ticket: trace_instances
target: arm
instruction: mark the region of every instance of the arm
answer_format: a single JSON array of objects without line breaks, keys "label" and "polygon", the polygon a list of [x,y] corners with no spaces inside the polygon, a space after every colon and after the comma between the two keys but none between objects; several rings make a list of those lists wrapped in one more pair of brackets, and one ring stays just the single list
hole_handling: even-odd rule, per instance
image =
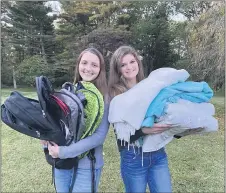
[{"label": "arm", "polygon": [[101,123],[94,133],[91,135],[79,141],[68,146],[59,146],[59,158],[61,158],[62,159],[75,157],[89,150],[97,147],[103,144],[107,134],[109,127],[108,116],[109,106],[107,105],[105,105],[104,114]]},{"label": "arm", "polygon": [[171,125],[167,124],[154,124],[152,128],[150,128],[144,127],[136,131],[135,134],[130,137],[130,142],[132,143],[141,137],[142,137],[146,135],[155,134],[160,133],[171,128]]}]

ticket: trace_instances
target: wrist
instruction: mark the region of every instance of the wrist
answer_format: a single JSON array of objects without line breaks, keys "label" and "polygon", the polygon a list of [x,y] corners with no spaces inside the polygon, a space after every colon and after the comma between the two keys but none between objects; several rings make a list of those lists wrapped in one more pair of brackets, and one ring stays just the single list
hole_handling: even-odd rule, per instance
[{"label": "wrist", "polygon": [[151,128],[144,127],[144,128],[141,129],[141,130],[144,135],[149,134],[151,134]]}]

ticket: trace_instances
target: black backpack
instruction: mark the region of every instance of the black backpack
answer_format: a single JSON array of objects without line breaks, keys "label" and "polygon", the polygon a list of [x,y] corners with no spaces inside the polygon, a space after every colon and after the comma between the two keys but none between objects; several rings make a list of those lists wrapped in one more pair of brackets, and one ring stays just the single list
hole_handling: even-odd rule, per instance
[{"label": "black backpack", "polygon": [[[38,99],[40,100],[37,100],[25,97],[17,91],[12,92],[1,107],[1,117],[3,122],[15,130],[27,135],[31,137],[37,138],[41,140],[53,141],[60,146],[70,145],[72,141],[76,142],[79,140],[84,128],[84,114],[82,101],[85,101],[84,97],[80,100],[76,94],[65,89],[64,88],[59,91],[55,91],[52,86],[49,80],[45,76],[36,77],[36,84]],[[54,159],[48,154],[48,150],[45,149],[45,153],[47,162],[55,167],[59,169],[70,169],[76,166],[77,158],[60,159],[58,158]]]},{"label": "black backpack", "polygon": [[13,91],[10,95],[1,106],[1,118],[4,123],[15,130],[29,136],[40,139],[45,140],[49,140],[53,141],[58,144],[65,144],[65,140],[62,134],[61,130],[54,121],[50,119],[48,120],[43,117],[42,110],[39,101],[37,100],[25,97],[17,91]]},{"label": "black backpack", "polygon": [[[68,84],[64,84],[62,89],[59,91],[54,90],[49,80],[45,76],[36,77],[36,85],[38,97],[39,100],[37,100],[25,97],[16,91],[12,92],[1,107],[1,117],[3,122],[15,130],[31,137],[54,142],[60,146],[70,145],[72,141],[77,142],[80,138],[84,129],[84,106],[86,102],[85,98],[82,94],[76,95],[72,85]],[[65,159],[53,158],[49,154],[48,149],[44,147],[44,151],[47,162],[52,166],[52,173],[54,179],[54,168],[63,169],[70,169],[74,168],[74,174],[77,168],[79,159],[78,157]],[[94,170],[94,166],[95,159],[94,154],[94,150],[91,150],[88,156],[91,160],[92,166],[92,170]],[[72,191],[74,180],[75,182],[75,174],[73,177],[72,183],[70,191]]]},{"label": "black backpack", "polygon": [[[40,104],[42,113],[44,118],[48,120],[52,121],[57,124],[61,131],[61,135],[65,138],[64,144],[60,144],[65,146],[70,145],[72,141],[77,142],[79,139],[82,132],[84,128],[84,114],[82,101],[85,101],[84,96],[81,101],[76,94],[71,91],[66,90],[68,89],[63,88],[59,91],[55,91],[52,87],[51,83],[45,76],[36,77],[36,85],[38,97]],[[61,159],[57,158],[53,158],[50,156],[47,148],[45,148],[44,151],[46,158],[47,162],[51,165],[59,169],[72,169],[73,167],[77,167],[78,157],[74,158]]]}]

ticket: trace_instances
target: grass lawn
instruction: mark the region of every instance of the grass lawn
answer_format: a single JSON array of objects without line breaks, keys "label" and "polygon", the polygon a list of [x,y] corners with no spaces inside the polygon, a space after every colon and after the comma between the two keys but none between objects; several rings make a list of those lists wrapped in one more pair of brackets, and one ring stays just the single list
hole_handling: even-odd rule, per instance
[{"label": "grass lawn", "polygon": [[[225,115],[224,108],[224,97],[216,97],[211,100],[216,109],[216,117],[219,121],[219,131],[215,133],[211,133],[203,135],[188,136],[183,138],[174,140],[165,147],[168,154],[169,161],[169,165],[171,172],[173,187],[173,192],[224,192],[224,119]],[[1,126],[2,142],[2,192],[55,192],[52,184],[51,186],[51,167],[45,160],[39,140],[21,134],[7,127],[3,122]],[[123,192],[124,190],[119,170],[119,154],[117,149],[115,137],[111,127],[104,145],[104,156],[105,164],[99,189],[100,192]],[[25,96],[37,98],[36,93],[33,91],[24,89],[22,92]],[[1,101],[3,102],[10,93],[9,89],[3,89],[1,95],[2,96]]]}]

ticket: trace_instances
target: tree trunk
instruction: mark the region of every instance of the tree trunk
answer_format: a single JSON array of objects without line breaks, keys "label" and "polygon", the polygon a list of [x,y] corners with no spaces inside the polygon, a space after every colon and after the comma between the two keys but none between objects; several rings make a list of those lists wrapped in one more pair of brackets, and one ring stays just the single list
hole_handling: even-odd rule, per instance
[{"label": "tree trunk", "polygon": [[41,46],[41,51],[42,53],[41,54],[44,61],[45,65],[47,65],[47,60],[44,46],[43,38],[42,34],[43,36],[43,28],[42,25],[40,30],[41,34],[40,40]]},{"label": "tree trunk", "polygon": [[14,64],[12,70],[13,68],[13,81],[14,89],[17,89],[16,78]]},{"label": "tree trunk", "polygon": [[44,45],[42,39],[41,40],[41,45],[42,53],[42,57],[44,61],[44,62],[47,66],[47,61],[45,52]]}]

